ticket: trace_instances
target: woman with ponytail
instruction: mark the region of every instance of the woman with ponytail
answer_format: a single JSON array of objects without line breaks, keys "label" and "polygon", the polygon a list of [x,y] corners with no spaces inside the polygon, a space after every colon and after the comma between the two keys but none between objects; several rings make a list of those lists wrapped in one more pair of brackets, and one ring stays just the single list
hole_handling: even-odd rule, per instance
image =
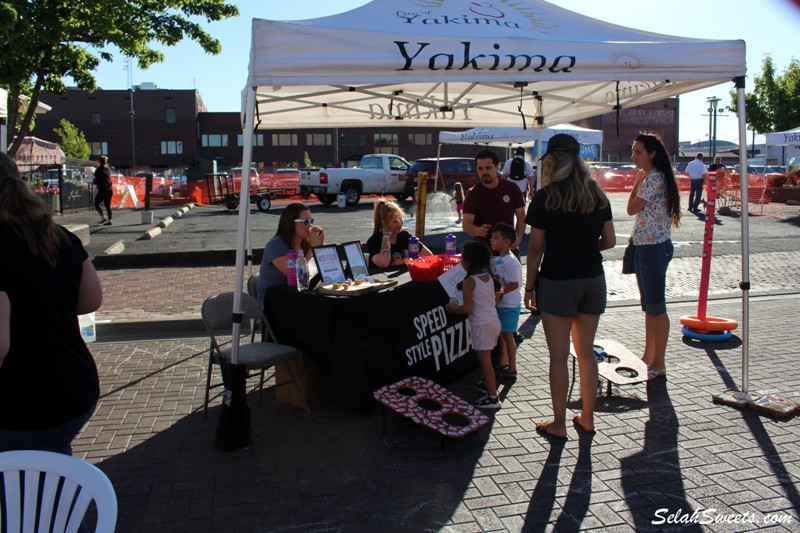
[{"label": "woman with ponytail", "polygon": [[[411,236],[409,232],[403,229],[403,218],[405,213],[397,203],[391,200],[381,199],[375,203],[373,216],[374,230],[366,244],[367,251],[370,255],[370,266],[385,268],[404,265],[404,258],[408,258],[408,243]],[[425,256],[432,255],[431,251],[420,241],[419,246],[419,256]]]}]

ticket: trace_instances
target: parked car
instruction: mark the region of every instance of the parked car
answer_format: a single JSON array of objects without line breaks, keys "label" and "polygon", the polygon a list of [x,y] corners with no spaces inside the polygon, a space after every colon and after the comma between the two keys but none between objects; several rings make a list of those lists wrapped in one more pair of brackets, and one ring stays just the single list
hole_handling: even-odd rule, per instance
[{"label": "parked car", "polygon": [[462,183],[465,192],[479,181],[474,158],[464,157],[444,157],[439,159],[439,170],[438,177],[436,172],[437,158],[425,158],[414,161],[406,174],[405,194],[413,197],[417,183],[418,173],[423,172],[428,173],[428,179],[427,188],[429,192],[436,190],[452,194],[454,184],[458,182]]}]

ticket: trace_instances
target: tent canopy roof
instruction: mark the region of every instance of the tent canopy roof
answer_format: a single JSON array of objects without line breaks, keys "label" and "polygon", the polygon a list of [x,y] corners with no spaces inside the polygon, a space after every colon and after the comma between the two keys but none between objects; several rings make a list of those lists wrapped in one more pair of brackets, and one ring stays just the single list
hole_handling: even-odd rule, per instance
[{"label": "tent canopy roof", "polygon": [[742,40],[722,41],[680,38],[625,28],[585,17],[541,0],[501,0],[491,4],[457,0],[376,0],[359,8],[328,17],[300,21],[253,20],[251,53],[247,87],[257,87],[257,125],[266,128],[357,126],[462,127],[533,127],[536,116],[542,116],[546,127],[613,111],[617,105],[627,108],[724,82],[745,74],[745,44]]}]

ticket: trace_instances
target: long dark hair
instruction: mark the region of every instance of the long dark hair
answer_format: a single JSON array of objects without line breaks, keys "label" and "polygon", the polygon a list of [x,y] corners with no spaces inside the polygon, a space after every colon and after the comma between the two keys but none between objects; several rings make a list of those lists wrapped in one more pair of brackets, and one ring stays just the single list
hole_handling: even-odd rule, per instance
[{"label": "long dark hair", "polygon": [[26,244],[32,257],[42,261],[51,267],[55,266],[61,242],[64,236],[54,224],[49,206],[32,192],[28,184],[21,179],[16,163],[6,153],[0,152],[0,224],[8,225]]},{"label": "long dark hair", "polygon": [[664,175],[666,195],[667,197],[667,208],[672,220],[674,227],[680,227],[681,212],[679,191],[675,177],[671,160],[667,152],[662,139],[660,135],[653,133],[638,134],[635,140],[641,143],[648,154],[654,152],[653,167]]},{"label": "long dark hair", "polygon": [[[278,227],[275,235],[281,235],[289,246],[294,246],[295,230],[295,224],[294,220],[299,218],[301,212],[308,210],[307,206],[300,202],[295,202],[286,206],[279,219]],[[310,250],[310,245],[307,239],[303,239],[301,244],[304,254]]]},{"label": "long dark hair", "polygon": [[609,203],[607,197],[597,184],[592,178],[589,167],[578,155],[565,152],[554,151],[545,156],[540,163],[542,171],[542,189],[549,191],[545,204],[546,209],[553,211],[562,211],[570,213],[586,214],[594,212],[598,208],[605,208]]},{"label": "long dark hair", "polygon": [[[463,246],[461,255],[462,261],[466,261],[468,264],[467,274],[465,279],[473,275],[489,272],[491,268],[491,260],[492,254],[488,244],[483,241],[470,241]],[[496,291],[500,289],[501,285],[497,279],[492,278]],[[462,290],[463,280],[456,285],[457,290]]]}]

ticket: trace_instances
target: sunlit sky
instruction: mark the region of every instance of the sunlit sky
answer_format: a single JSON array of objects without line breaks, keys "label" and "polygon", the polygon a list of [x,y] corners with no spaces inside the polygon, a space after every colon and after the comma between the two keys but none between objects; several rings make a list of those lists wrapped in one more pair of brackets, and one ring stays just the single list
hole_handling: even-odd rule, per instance
[{"label": "sunlit sky", "polygon": [[[640,0],[558,0],[560,7],[615,24],[654,32],[696,38],[721,39],[742,39],[746,41],[748,78],[746,91],[752,91],[754,77],[760,74],[763,58],[771,54],[778,73],[783,72],[793,57],[798,57],[797,39],[800,34],[800,0],[728,0],[720,2],[705,0],[675,0],[660,2],[644,2]],[[153,82],[163,89],[198,89],[209,112],[240,111],[240,94],[246,80],[250,45],[250,25],[253,18],[292,20],[320,17],[346,11],[368,3],[363,0],[297,0],[286,2],[255,0],[231,1],[240,8],[240,16],[234,19],[208,24],[206,29],[222,43],[222,53],[217,56],[206,55],[196,43],[187,40],[175,47],[165,48],[166,61],[143,71],[134,66],[131,76],[134,85],[144,82]],[[727,107],[732,84],[728,83],[681,96],[679,133],[681,141],[700,141],[708,138],[709,123],[706,98],[713,96],[721,98],[720,107]],[[98,85],[105,89],[127,89],[129,76],[123,58],[118,55],[113,63],[104,63],[97,71]],[[731,113],[721,113],[717,125],[717,139],[738,142],[738,128],[736,116]]]}]

